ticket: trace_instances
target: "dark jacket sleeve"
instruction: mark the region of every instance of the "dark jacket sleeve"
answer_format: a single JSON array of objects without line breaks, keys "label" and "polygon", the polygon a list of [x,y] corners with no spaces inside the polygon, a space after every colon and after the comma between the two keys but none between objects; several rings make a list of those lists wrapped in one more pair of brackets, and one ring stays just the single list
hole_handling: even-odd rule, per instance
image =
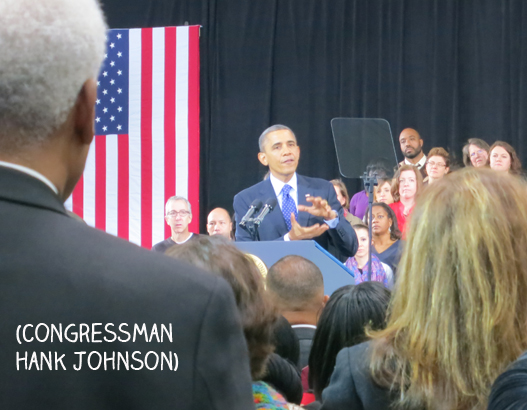
[{"label": "dark jacket sleeve", "polygon": [[254,409],[252,394],[252,382],[250,374],[248,352],[231,288],[224,280],[220,279],[211,297],[203,318],[199,339],[196,362],[196,382],[193,394],[195,406],[194,410],[211,409],[223,410],[228,409],[234,409],[238,410]]},{"label": "dark jacket sleeve", "polygon": [[488,409],[527,410],[527,354],[524,354],[515,362],[502,374],[497,378],[492,387],[488,404]]},{"label": "dark jacket sleeve", "polygon": [[339,260],[344,261],[348,258],[354,256],[358,247],[358,241],[354,230],[344,216],[344,211],[337,198],[333,186],[328,181],[328,195],[327,193],[328,202],[332,209],[338,212],[339,221],[336,228],[327,230],[331,240],[331,245],[335,248],[336,252],[334,252]]}]

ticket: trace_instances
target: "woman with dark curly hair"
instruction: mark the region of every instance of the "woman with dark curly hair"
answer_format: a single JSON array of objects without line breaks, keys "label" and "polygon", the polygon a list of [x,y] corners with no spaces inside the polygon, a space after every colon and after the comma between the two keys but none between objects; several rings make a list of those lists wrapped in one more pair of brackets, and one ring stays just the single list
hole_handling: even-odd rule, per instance
[{"label": "woman with dark curly hair", "polygon": [[497,171],[506,172],[513,175],[521,175],[522,169],[521,162],[517,155],[515,150],[511,145],[503,141],[496,141],[490,148],[490,168]]},{"label": "woman with dark curly hair", "polygon": [[372,253],[376,255],[380,261],[390,266],[395,274],[401,255],[403,243],[401,239],[402,235],[398,228],[397,219],[393,210],[386,203],[374,203],[372,206],[372,224],[373,246]]}]

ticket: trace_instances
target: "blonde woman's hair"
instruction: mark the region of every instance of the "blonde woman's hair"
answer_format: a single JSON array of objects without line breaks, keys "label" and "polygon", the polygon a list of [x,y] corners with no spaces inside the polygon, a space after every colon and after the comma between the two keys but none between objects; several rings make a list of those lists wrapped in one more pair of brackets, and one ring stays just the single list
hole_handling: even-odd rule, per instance
[{"label": "blonde woman's hair", "polygon": [[408,409],[420,408],[433,409],[485,409],[491,385],[498,375],[527,348],[527,189],[521,181],[503,176],[486,169],[475,169],[471,167],[459,171],[429,187],[417,202],[409,227],[406,249],[398,269],[398,276],[387,329],[370,334],[374,338],[371,365],[372,376],[376,382],[399,392],[398,407]]}]

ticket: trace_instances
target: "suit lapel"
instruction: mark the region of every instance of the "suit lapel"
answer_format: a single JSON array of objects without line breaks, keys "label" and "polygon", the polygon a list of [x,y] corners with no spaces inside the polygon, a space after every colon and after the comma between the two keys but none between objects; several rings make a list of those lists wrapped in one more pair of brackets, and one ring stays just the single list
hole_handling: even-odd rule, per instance
[{"label": "suit lapel", "polygon": [[[297,174],[298,201],[299,205],[311,206],[311,203],[306,200],[306,195],[315,196],[310,187],[308,180],[302,176]],[[308,226],[308,222],[311,215],[307,212],[298,212],[298,221],[300,225],[304,227]]]}]

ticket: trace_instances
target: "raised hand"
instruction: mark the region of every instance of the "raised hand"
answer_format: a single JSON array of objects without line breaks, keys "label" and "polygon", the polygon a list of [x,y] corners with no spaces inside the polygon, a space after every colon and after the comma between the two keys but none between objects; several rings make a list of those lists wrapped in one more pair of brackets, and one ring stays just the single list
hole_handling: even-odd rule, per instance
[{"label": "raised hand", "polygon": [[[315,224],[309,227],[302,227],[296,220],[294,213],[291,213],[291,230],[288,234],[290,240],[294,240],[311,239],[319,236],[323,233],[329,229],[329,227],[326,223],[320,224]],[[300,209],[300,204],[299,209]]]},{"label": "raised hand", "polygon": [[320,197],[312,197],[310,196],[305,198],[307,201],[312,203],[312,206],[298,205],[298,211],[304,211],[316,216],[322,217],[323,219],[328,221],[333,219],[337,217],[337,213],[332,210],[330,206],[326,200]]}]

